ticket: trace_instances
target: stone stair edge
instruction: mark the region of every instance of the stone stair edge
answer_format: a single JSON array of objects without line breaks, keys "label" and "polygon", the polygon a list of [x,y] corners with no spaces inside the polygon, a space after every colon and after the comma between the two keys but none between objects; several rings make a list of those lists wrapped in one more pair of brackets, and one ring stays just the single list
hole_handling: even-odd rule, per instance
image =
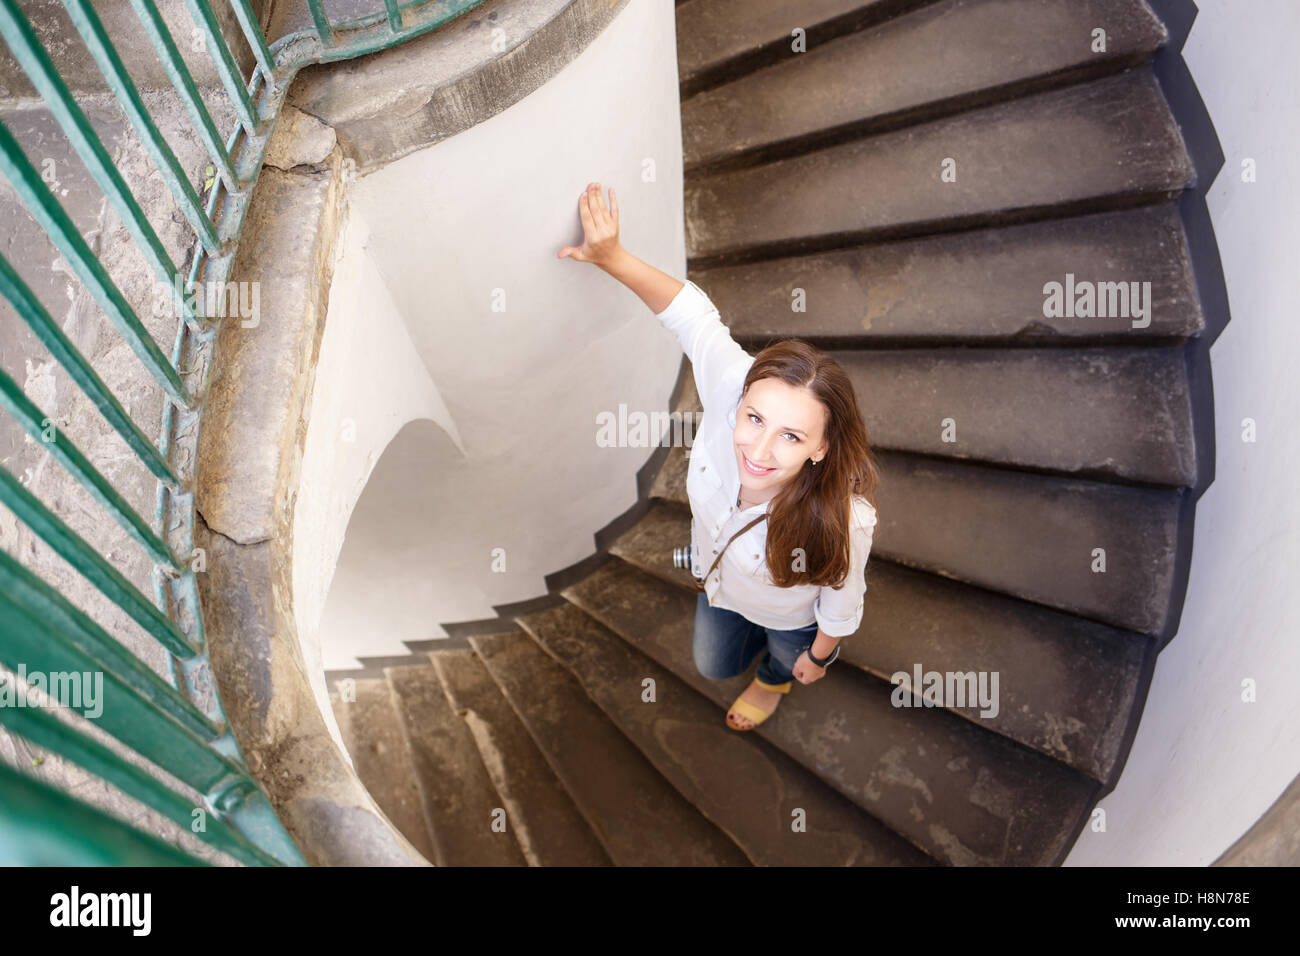
[{"label": "stone stair edge", "polygon": [[[969,747],[977,742],[984,759],[993,759],[1009,779],[1037,780],[1036,786],[1047,785],[1059,798],[1070,802],[1072,815],[1084,799],[1096,791],[1098,783],[1087,775],[1019,743],[996,734],[982,733],[968,721],[943,709],[909,708],[903,713],[888,704],[889,690],[876,679],[849,671],[841,676],[837,685],[828,685],[833,698],[809,697],[785,722],[770,726],[765,724],[754,732],[776,742],[782,750],[859,806],[886,822],[897,833],[943,858],[949,854],[942,844],[934,842],[934,834],[920,827],[895,803],[894,809],[876,813],[867,802],[879,797],[870,793],[872,785],[863,783],[868,768],[852,755],[857,751],[827,750],[829,742],[824,740],[816,745],[818,759],[814,760],[803,736],[807,730],[796,731],[794,721],[802,728],[805,720],[817,721],[819,713],[836,706],[835,700],[847,706],[849,697],[869,713],[863,721],[886,719],[894,723],[888,733],[878,724],[872,724],[874,734],[886,734],[879,746],[885,746],[885,740],[903,736],[915,740],[915,731],[922,731],[920,739],[941,745],[940,750],[956,746],[969,755]],[[629,570],[616,579],[611,565],[594,574],[587,586],[568,589],[565,596],[602,624],[693,686],[705,683],[661,659],[662,649],[654,636],[642,640],[630,637],[618,623],[607,618],[599,607],[593,606],[589,594],[608,593],[609,588],[626,587],[632,578],[653,582],[657,580],[625,565]],[[950,848],[955,854],[948,862],[972,862],[979,854],[968,858],[958,842]],[[1055,833],[1063,833],[1057,811],[1064,813],[1067,808],[1063,803],[1046,815],[1057,819],[1050,826]],[[719,688],[714,696],[724,707],[732,688]],[[845,732],[843,721],[839,721],[832,740],[842,739]],[[824,759],[838,770],[824,774],[819,764]],[[867,698],[853,690],[859,686],[875,688]],[[953,806],[964,805],[954,790],[947,799]],[[649,586],[661,591],[671,586],[659,581]],[[743,688],[742,680],[734,678],[737,691]],[[843,760],[856,765],[846,771]],[[1038,805],[1037,814],[1047,812],[1045,806]],[[905,734],[899,721],[904,721],[909,728]],[[683,652],[678,648],[671,656],[680,657]],[[878,767],[871,778],[885,771]],[[891,799],[897,800],[902,798],[896,791]],[[854,689],[844,684],[845,679],[852,682]],[[936,758],[919,758],[932,761]]]},{"label": "stone stair edge", "polygon": [[[686,694],[712,713],[716,710],[714,703],[676,675],[587,613],[583,608],[569,601],[563,606],[533,613],[519,622],[533,641],[560,666],[573,675],[588,697],[631,742],[689,802],[698,806],[696,799],[682,790],[659,764],[659,759],[647,750],[639,739],[643,734],[631,732],[624,715],[616,712],[590,692],[586,681],[573,664],[563,659],[552,646],[554,642],[542,634],[551,618],[561,615],[580,619],[584,626],[604,634],[606,639],[619,647],[620,651],[637,660],[644,659],[651,670],[662,671],[672,680],[680,682]],[[753,738],[753,742],[763,749],[771,748],[781,761],[789,760],[797,773],[808,774],[807,770],[763,738]],[[895,836],[894,832],[864,809],[853,804],[853,812],[863,814]],[[728,829],[723,820],[714,820],[716,824],[726,830],[738,844],[742,839]],[[817,787],[826,787],[824,782],[811,775]],[[713,814],[701,807],[701,811],[712,819]],[[836,791],[833,799],[845,799]],[[755,864],[764,865],[761,860],[755,859]],[[747,850],[752,860],[756,854]],[[565,624],[566,636],[571,628]],[[918,853],[924,854],[923,850],[915,848]]]}]

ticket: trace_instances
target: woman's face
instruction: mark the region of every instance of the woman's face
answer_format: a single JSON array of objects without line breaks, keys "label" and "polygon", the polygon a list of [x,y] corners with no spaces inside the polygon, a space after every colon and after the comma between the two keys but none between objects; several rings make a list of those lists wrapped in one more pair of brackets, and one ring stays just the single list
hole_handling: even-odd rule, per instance
[{"label": "woman's face", "polygon": [[752,383],[740,400],[733,440],[741,485],[750,499],[767,500],[802,469],[808,459],[821,460],[828,449],[824,434],[826,410],[809,389],[791,386],[776,378],[765,378]]}]

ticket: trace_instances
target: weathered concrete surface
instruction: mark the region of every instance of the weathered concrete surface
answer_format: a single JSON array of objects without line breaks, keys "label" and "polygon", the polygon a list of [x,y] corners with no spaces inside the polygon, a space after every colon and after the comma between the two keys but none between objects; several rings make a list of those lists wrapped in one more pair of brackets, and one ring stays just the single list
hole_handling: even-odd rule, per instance
[{"label": "weathered concrete surface", "polygon": [[[28,17],[39,40],[54,61],[63,80],[75,94],[108,94],[110,89],[65,10],[61,0],[23,0],[18,6]],[[138,89],[172,89],[171,83],[131,4],[123,0],[98,0],[92,6]],[[183,0],[155,0],[158,7],[197,86],[216,89],[221,82],[211,54],[197,43],[194,23]],[[245,77],[254,63],[252,53],[229,3],[211,4],[231,52]],[[6,46],[0,43],[0,100],[20,99],[39,95]],[[265,21],[264,13],[273,0],[250,0],[255,15]]]},{"label": "weathered concrete surface", "polygon": [[836,355],[853,384],[873,445],[878,449],[974,460],[1030,469],[1044,469],[1108,480],[1119,479],[1170,486],[1193,485],[1196,478],[1196,446],[1192,426],[1192,408],[1182,347],[1161,348],[991,349],[906,349],[837,351]]},{"label": "weathered concrete surface", "polygon": [[[273,42],[291,33],[306,32],[314,34],[315,28],[313,19],[307,0],[275,0],[266,31],[269,42]],[[337,24],[366,17],[373,17],[384,12],[383,0],[327,0],[323,5],[332,24]]]},{"label": "weathered concrete surface", "polygon": [[[1027,83],[1040,90],[1047,82],[1079,79],[1080,74],[1110,72],[1149,56],[1166,40],[1166,31],[1142,0],[944,0],[868,30],[827,42],[821,33],[810,34],[807,53],[787,55],[780,64],[696,95],[683,103],[683,144],[687,166],[726,162],[757,150],[769,156],[799,140],[827,140],[879,129],[886,118],[894,125],[916,121],[917,114],[966,109],[982,101],[1022,94]],[[1097,53],[1088,42],[1094,28],[1107,31],[1106,50]]]},{"label": "weathered concrete surface", "polygon": [[656,769],[587,696],[577,681],[526,634],[520,632],[470,637],[470,641],[614,861],[617,866],[745,866],[751,863],[734,842],[665,780]]},{"label": "weathered concrete surface", "polygon": [[1300,866],[1300,778],[1297,778],[1247,832],[1212,865],[1221,866]]},{"label": "weathered concrete surface", "polygon": [[629,0],[488,0],[442,27],[390,49],[342,63],[307,67],[300,72],[288,97],[291,104],[335,128],[345,155],[354,160],[361,174],[481,123],[537,90],[581,54],[625,6]]},{"label": "weathered concrete surface", "polygon": [[[1113,625],[1154,635],[1166,625],[1173,578],[1172,560],[1182,513],[1181,493],[1093,481],[1056,478],[881,450],[880,522],[873,545],[873,554]],[[652,486],[652,495],[688,506],[683,456],[674,452]],[[1091,572],[1090,553],[1095,546],[1107,548],[1107,574]],[[686,412],[699,400],[687,395],[675,410]]]},{"label": "weathered concrete surface", "polygon": [[411,755],[435,849],[437,863],[442,866],[527,866],[509,816],[499,817],[506,809],[487,771],[473,734],[449,704],[436,670],[430,663],[386,669]]},{"label": "weathered concrete surface", "polygon": [[[862,239],[899,233],[1009,220],[1034,207],[1049,207],[1066,214],[1113,201],[1174,196],[1194,181],[1194,171],[1177,126],[1149,69],[1134,71],[827,148],[750,169],[721,173],[687,184],[687,255],[692,258],[791,251],[814,241]],[[944,158],[954,158],[955,180],[942,181]]]},{"label": "weathered concrete surface", "polygon": [[610,866],[613,862],[540,752],[537,745],[476,654],[469,650],[439,650],[428,654],[449,702],[466,724],[482,757],[482,762],[507,813],[508,824],[530,866]]},{"label": "weathered concrete surface", "polygon": [[756,69],[796,54],[791,50],[793,28],[804,29],[808,48],[922,6],[934,0],[804,0],[793,11],[788,0],[687,0],[676,5],[679,73],[684,91],[690,91],[707,82],[713,82],[724,76]]},{"label": "weathered concrete surface", "polygon": [[297,166],[312,166],[324,164],[336,144],[337,138],[333,130],[316,119],[287,104],[282,107],[264,157],[264,164],[285,171],[291,170]]},{"label": "weathered concrete surface", "polygon": [[336,149],[326,165],[287,172],[266,168],[256,190],[230,281],[260,283],[260,315],[247,327],[239,318],[222,322],[214,348],[212,379],[204,405],[196,486],[196,545],[208,547],[208,573],[199,576],[205,622],[222,701],[251,769],[266,788],[279,815],[312,864],[422,864],[427,862],[382,813],[342,753],[319,658],[312,647],[300,645],[292,612],[292,522],[306,423],[332,269],[339,200],[340,158]]},{"label": "weathered concrete surface", "polygon": [[694,424],[701,420],[703,409],[688,362],[684,362],[681,393],[672,410],[680,415],[684,429],[686,420],[692,422],[692,439],[689,443],[684,440],[681,450],[670,450],[663,465],[655,477],[650,489],[650,497],[674,501],[684,505],[689,509],[689,500],[686,490],[686,481],[689,464],[690,445],[694,440]]},{"label": "weathered concrete surface", "polygon": [[[1186,235],[1174,204],[1161,204],[1141,208],[891,241],[693,272],[692,277],[709,295],[739,342],[756,343],[790,335],[834,342],[841,347],[868,347],[882,340],[1073,343],[1102,339],[1139,344],[1154,337],[1188,337],[1200,333],[1206,324],[1192,271]],[[1130,316],[1045,317],[1043,286],[1050,281],[1065,283],[1067,273],[1090,282],[1150,281],[1150,326],[1135,329]],[[804,289],[806,312],[791,312],[792,289]]]},{"label": "weathered concrete surface", "polygon": [[[988,731],[942,708],[893,706],[893,685],[853,669],[836,670],[835,665],[813,688],[795,687],[770,719],[752,731],[786,753],[839,792],[935,859],[954,865],[1054,865],[1063,855],[1100,790],[1096,782],[1056,761]],[[700,675],[692,659],[691,638],[696,602],[694,594],[614,559],[580,583],[563,591],[566,598],[715,703],[721,712],[749,685],[750,673],[715,682]]]},{"label": "weathered concrete surface", "polygon": [[[730,836],[756,866],[930,866],[934,861],[762,738],[729,730],[713,703],[573,605],[566,604],[517,619],[531,636],[569,670],[589,696],[685,798]],[[801,811],[805,830],[793,829],[796,812]],[[649,681],[653,682],[654,700],[644,698]]]},{"label": "weathered concrete surface", "polygon": [[[1182,518],[1183,492],[1052,477],[880,451],[880,522],[875,532],[874,552],[893,560],[1124,628],[1155,635],[1161,632],[1169,618],[1179,522]],[[1096,548],[1105,549],[1105,573],[1093,570]]]},{"label": "weathered concrete surface", "polygon": [[[4,178],[0,179],[0,248],[74,347],[84,356],[145,436],[157,434],[165,395]],[[46,109],[40,107],[4,110],[0,117],[20,141],[52,191],[162,353],[169,357],[180,318],[158,294],[160,285],[111,205],[107,202]],[[15,380],[62,434],[80,449],[139,514],[151,519],[155,506],[156,481],[6,301],[0,299],[0,367]],[[152,593],[152,565],[142,550],[49,454],[45,445],[25,433],[10,415],[0,415],[0,450],[5,466],[147,596]],[[150,158],[121,115],[108,102],[96,101],[83,104],[113,163],[142,206],[167,254],[182,269],[189,264],[193,237]],[[111,603],[85,605],[101,598],[58,559],[45,556],[44,546],[23,528],[0,532],[0,543],[32,556],[30,565],[67,594],[77,594],[79,606],[128,641],[133,628]],[[182,113],[157,100],[156,120],[185,170],[199,183],[207,154]],[[130,647],[161,674],[166,662],[165,653],[150,640]]]},{"label": "weathered concrete surface", "polygon": [[239,321],[224,322],[216,342],[212,377],[205,400],[198,453],[196,506],[210,527],[242,545],[264,541],[289,530],[305,423],[302,414],[314,386],[315,361],[323,328],[339,215],[339,160],[336,155],[327,167],[298,174],[264,169],[251,204],[230,282],[259,282],[261,316],[256,325]]},{"label": "weathered concrete surface", "polygon": [[408,742],[393,697],[391,685],[382,677],[354,681],[355,699],[350,699],[339,690],[331,690],[330,701],[352,764],[363,784],[388,818],[429,862],[435,860],[435,850],[426,820]]},{"label": "weathered concrete surface", "polygon": [[243,546],[209,530],[198,514],[194,542],[208,553],[208,571],[200,576],[200,591],[213,671],[226,712],[251,772],[265,789],[277,814],[311,865],[427,865],[425,858],[388,820],[362,784],[332,736],[314,694],[292,627],[291,596],[287,593],[288,557],[281,541],[265,541]]},{"label": "weathered concrete surface", "polygon": [[[1126,752],[1125,741],[1135,703],[1144,692],[1154,651],[1151,639],[915,570],[876,557],[867,565],[868,612],[857,634],[844,639],[839,660],[886,680],[901,671],[911,676],[916,661],[927,671],[999,673],[1001,701],[997,715],[981,715],[979,704],[949,708],[975,723],[1039,751],[1105,783],[1112,780]],[[671,566],[671,549],[689,537],[689,511],[668,501],[657,503],[647,515],[611,546],[611,552],[640,569],[672,585],[691,591],[684,572]]]}]

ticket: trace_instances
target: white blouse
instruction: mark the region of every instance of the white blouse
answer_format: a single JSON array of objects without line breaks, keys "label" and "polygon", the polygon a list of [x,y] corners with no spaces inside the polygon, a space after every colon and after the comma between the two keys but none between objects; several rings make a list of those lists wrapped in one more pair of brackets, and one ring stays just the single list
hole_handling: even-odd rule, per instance
[{"label": "white blouse", "polygon": [[[689,449],[687,489],[692,515],[692,573],[700,579],[733,534],[772,506],[770,501],[740,511],[735,504],[741,487],[733,435],[745,377],[754,359],[735,342],[712,301],[689,279],[666,309],[655,316],[676,336],[691,365],[704,412]],[[777,630],[792,630],[816,623],[826,635],[841,638],[856,632],[863,618],[866,568],[877,514],[865,497],[855,496],[851,514],[851,570],[841,589],[810,584],[781,588],[773,583],[765,558],[768,518],[731,542],[704,587],[710,606],[733,610],[755,623]]]}]

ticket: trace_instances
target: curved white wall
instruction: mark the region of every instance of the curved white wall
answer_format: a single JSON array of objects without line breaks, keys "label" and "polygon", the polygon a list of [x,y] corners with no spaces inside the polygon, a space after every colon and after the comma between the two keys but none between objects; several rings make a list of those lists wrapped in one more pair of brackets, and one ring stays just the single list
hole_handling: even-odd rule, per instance
[{"label": "curved white wall", "polygon": [[[1294,440],[1294,416],[1300,405],[1300,378],[1294,372],[1300,345],[1300,273],[1295,262],[1300,245],[1300,188],[1294,175],[1294,158],[1300,147],[1300,70],[1293,52],[1300,29],[1300,6],[1292,0],[1198,0],[1199,11],[1183,53],[1218,135],[1225,161],[1208,197],[1230,301],[1231,319],[1212,349],[1217,455],[1215,481],[1198,502],[1192,565],[1180,630],[1158,659],[1146,709],[1122,778],[1100,807],[1105,811],[1105,832],[1084,831],[1065,863],[1081,865],[1207,865],[1254,825],[1300,770],[1300,596],[1293,584],[1300,565],[1300,508],[1295,504],[1300,451]],[[1257,182],[1242,182],[1244,159],[1256,160]],[[1244,443],[1242,421],[1255,420],[1258,440]],[[1254,681],[1256,702],[1243,702],[1244,681]]]},{"label": "curved white wall", "polygon": [[306,445],[294,531],[295,610],[302,640],[325,703],[324,671],[354,668],[357,656],[405,655],[403,642],[446,636],[439,623],[495,617],[493,606],[543,596],[545,576],[592,554],[594,533],[637,501],[635,476],[654,448],[598,446],[596,418],[601,413],[665,411],[681,360],[680,347],[636,296],[593,266],[555,257],[560,247],[582,241],[576,201],[589,180],[617,188],[624,244],[642,258],[675,275],[685,276],[681,141],[672,4],[632,3],[569,65],[533,93],[488,121],[353,182],[348,193],[348,223],[332,291]]},{"label": "curved white wall", "polygon": [[324,671],[331,665],[322,647],[322,635],[358,633],[355,620],[349,619],[345,587],[328,612],[326,605],[350,515],[384,449],[406,424],[414,419],[447,435],[452,458],[461,457],[453,420],[411,342],[406,327],[364,247],[365,222],[350,225],[359,247],[336,265],[326,330],[322,337],[300,484],[294,515],[293,550],[294,612],[306,667],[328,725],[346,754],[329,701]]}]

